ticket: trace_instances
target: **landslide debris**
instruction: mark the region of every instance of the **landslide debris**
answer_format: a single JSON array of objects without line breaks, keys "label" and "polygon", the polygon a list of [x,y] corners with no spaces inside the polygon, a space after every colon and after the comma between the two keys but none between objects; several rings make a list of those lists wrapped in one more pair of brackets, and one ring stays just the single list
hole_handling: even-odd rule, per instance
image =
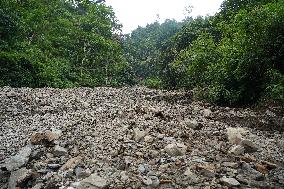
[{"label": "landslide debris", "polygon": [[[0,188],[19,189],[46,189],[55,188],[62,189],[89,188],[93,189],[104,188],[134,188],[159,188],[163,189],[178,188],[266,188],[284,188],[284,136],[281,127],[283,115],[279,114],[272,108],[260,111],[249,109],[219,107],[204,103],[192,101],[189,93],[181,91],[167,91],[155,90],[139,87],[117,89],[113,88],[100,88],[52,89],[48,88],[38,89],[23,88],[17,89],[6,87],[0,90]],[[261,128],[271,126],[271,120],[275,120],[273,130],[261,129],[255,126],[261,122]]]}]

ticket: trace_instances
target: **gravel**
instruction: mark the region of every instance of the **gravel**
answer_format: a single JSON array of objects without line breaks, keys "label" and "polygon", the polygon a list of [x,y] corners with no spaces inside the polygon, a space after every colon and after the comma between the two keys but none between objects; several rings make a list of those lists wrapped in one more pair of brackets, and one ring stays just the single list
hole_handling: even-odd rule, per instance
[{"label": "gravel", "polygon": [[[15,188],[17,182],[21,181],[21,188],[53,188],[68,189],[81,188],[86,185],[96,188],[181,188],[204,188],[208,187],[219,188],[227,186],[284,188],[284,135],[281,129],[282,125],[283,115],[271,107],[261,110],[221,107],[191,100],[190,92],[178,91],[167,91],[148,89],[143,87],[121,88],[93,88],[56,89],[46,88],[38,89],[5,87],[0,90],[0,188],[7,189],[10,178],[10,188]],[[17,156],[25,146],[31,148],[31,153],[27,153],[27,157],[15,167],[7,169],[6,161]],[[244,153],[229,153],[235,144],[244,148]],[[236,133],[232,135],[227,132],[233,129]],[[273,123],[273,129],[269,129]]]}]

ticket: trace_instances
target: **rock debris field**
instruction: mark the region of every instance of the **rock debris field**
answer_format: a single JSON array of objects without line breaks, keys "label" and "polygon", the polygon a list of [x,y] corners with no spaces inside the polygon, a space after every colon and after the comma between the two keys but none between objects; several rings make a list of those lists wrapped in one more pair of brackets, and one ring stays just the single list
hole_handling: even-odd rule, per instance
[{"label": "rock debris field", "polygon": [[220,107],[192,100],[190,93],[181,91],[168,91],[154,90],[141,87],[123,88],[119,89],[111,88],[101,88],[51,89],[47,88],[39,89],[22,88],[16,89],[5,87],[0,90],[0,189],[98,189],[103,188],[124,189],[137,189],[158,188],[162,189],[237,188],[284,188],[284,160],[283,107],[271,106],[266,108],[250,109]]}]

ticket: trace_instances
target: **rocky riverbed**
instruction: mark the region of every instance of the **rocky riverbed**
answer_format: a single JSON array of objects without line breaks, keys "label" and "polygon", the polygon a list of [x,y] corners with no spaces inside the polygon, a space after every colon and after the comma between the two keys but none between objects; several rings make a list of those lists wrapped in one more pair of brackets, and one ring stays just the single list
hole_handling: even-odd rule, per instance
[{"label": "rocky riverbed", "polygon": [[28,88],[16,89],[5,87],[0,90],[0,188],[19,189],[82,189],[87,188],[92,189],[107,188],[120,189],[157,188],[164,189],[179,188],[183,189],[216,188],[284,188],[284,160],[283,107],[272,106],[258,110],[237,108],[219,107],[199,102],[193,101],[189,93],[180,91],[162,91],[138,87],[117,89],[113,88],[82,88],[59,90],[61,89],[32,89]]}]

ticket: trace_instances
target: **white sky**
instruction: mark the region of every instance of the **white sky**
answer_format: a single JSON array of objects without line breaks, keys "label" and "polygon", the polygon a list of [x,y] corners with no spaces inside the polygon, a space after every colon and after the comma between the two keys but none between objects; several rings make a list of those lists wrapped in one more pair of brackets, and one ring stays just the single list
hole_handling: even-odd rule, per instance
[{"label": "white sky", "polygon": [[223,0],[106,0],[106,4],[112,6],[115,12],[118,19],[123,25],[123,33],[129,33],[135,29],[139,26],[144,26],[157,20],[157,14],[159,14],[160,20],[161,22],[168,18],[171,19],[173,18],[180,21],[185,17],[185,7],[193,6],[192,13],[189,15],[195,17],[202,14],[204,16],[208,14],[212,15],[217,12]]}]

